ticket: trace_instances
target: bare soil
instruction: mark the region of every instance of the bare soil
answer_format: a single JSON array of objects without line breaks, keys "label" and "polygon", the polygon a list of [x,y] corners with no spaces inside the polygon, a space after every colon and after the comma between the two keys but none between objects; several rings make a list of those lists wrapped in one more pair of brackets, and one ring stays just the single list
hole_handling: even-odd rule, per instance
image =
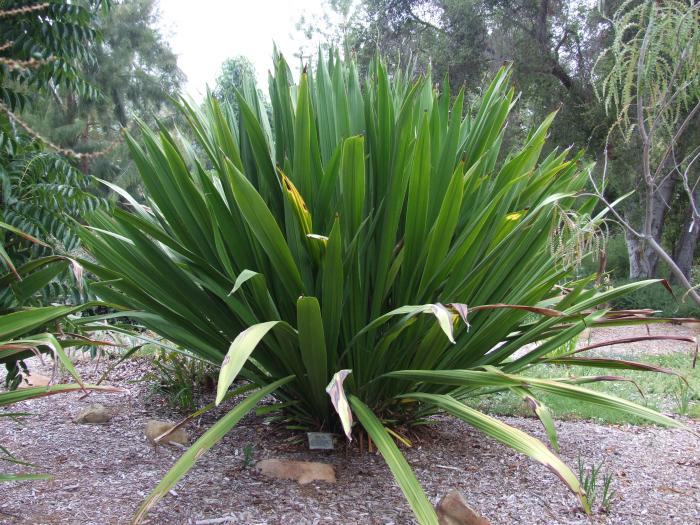
[{"label": "bare soil", "polygon": [[[431,500],[435,502],[453,488],[462,492],[468,501],[494,524],[693,524],[700,524],[700,437],[689,432],[648,426],[612,425],[606,426],[584,421],[557,421],[562,458],[575,469],[579,457],[588,465],[605,461],[601,472],[614,474],[613,487],[617,494],[608,513],[598,511],[589,518],[578,509],[576,500],[553,474],[538,464],[489,439],[460,421],[439,417],[418,443],[404,452]],[[127,388],[127,394],[93,394],[83,401],[78,394],[60,395],[11,406],[3,411],[27,411],[36,415],[16,421],[0,417],[0,443],[24,460],[42,466],[34,470],[53,474],[54,480],[0,484],[0,524],[125,524],[141,502],[181,454],[181,450],[161,447],[157,455],[145,438],[144,427],[147,419],[180,419],[183,415],[169,408],[163,400],[150,394],[147,384],[134,382],[149,372],[148,360],[133,360],[114,370],[109,383]],[[248,416],[214,447],[148,516],[150,524],[414,524],[410,509],[380,456],[342,447],[333,452],[310,452],[294,440],[300,436],[265,423],[264,419]],[[268,480],[246,464],[244,449],[252,445],[252,459],[279,458],[323,461],[335,465],[338,481],[335,485],[321,483],[301,486],[291,481]],[[74,424],[71,419],[90,402],[102,403],[116,414],[107,425]],[[227,405],[191,424],[188,429],[194,440],[232,405]],[[536,419],[508,417],[503,420],[545,440],[545,435]],[[77,366],[86,380],[95,380],[108,364],[80,361]],[[675,351],[691,352],[691,345],[666,341],[654,343],[656,349],[671,344]],[[593,339],[632,336],[616,328],[612,334],[593,334]],[[665,333],[698,333],[691,327],[665,327]],[[615,353],[651,352],[650,348],[615,348]],[[24,469],[3,461],[2,472],[18,472]],[[687,419],[688,428],[700,435],[700,423]]]}]

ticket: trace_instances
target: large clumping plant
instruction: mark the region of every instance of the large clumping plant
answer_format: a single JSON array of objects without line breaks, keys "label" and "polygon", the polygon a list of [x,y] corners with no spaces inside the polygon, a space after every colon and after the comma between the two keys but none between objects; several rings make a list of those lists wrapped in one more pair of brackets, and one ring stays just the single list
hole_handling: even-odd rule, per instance
[{"label": "large clumping plant", "polygon": [[[547,465],[573,492],[587,511],[590,507],[577,477],[557,455],[556,435],[550,414],[536,396],[543,391],[625,411],[664,425],[679,426],[677,422],[642,406],[578,386],[607,377],[568,377],[550,381],[520,374],[536,364],[591,364],[575,355],[547,355],[590,326],[643,321],[637,312],[610,312],[600,306],[646,282],[604,291],[595,290],[592,277],[571,282],[569,264],[552,254],[550,236],[565,215],[589,214],[593,203],[576,197],[587,179],[579,158],[557,151],[540,158],[552,114],[514,152],[501,151],[505,125],[515,101],[507,67],[499,71],[474,108],[464,113],[464,92],[451,99],[449,85],[437,92],[428,74],[415,80],[409,72],[390,74],[378,59],[362,81],[354,63],[345,63],[334,53],[302,72],[296,85],[282,55],[275,54],[275,74],[270,76],[271,123],[251,81],[237,97],[239,121],[230,107],[208,97],[201,110],[183,101],[178,105],[196,142],[192,147],[166,130],[142,129],[142,142],[126,137],[149,195],[146,207],[116,187],[134,211],[97,212],[82,239],[98,262],[85,265],[102,279],[98,294],[144,325],[205,360],[221,366],[216,401],[258,388],[194,443],[142,505],[134,519],[138,522],[199,457],[269,393],[274,396],[285,420],[297,427],[344,432],[348,439],[363,432],[376,444],[421,523],[437,523],[436,513],[394,441],[406,441],[399,428],[441,411],[451,414],[499,441]],[[508,390],[522,397],[544,423],[551,446],[464,403],[468,398]],[[595,366],[645,368],[599,358]],[[238,377],[249,381],[231,393],[227,390]]]}]

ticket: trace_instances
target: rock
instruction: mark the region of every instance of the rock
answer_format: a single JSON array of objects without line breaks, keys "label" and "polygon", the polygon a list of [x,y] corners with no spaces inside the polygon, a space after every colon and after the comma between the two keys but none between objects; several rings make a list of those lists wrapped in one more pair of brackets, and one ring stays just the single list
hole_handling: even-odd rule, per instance
[{"label": "rock", "polygon": [[150,420],[146,423],[145,430],[145,434],[148,440],[153,444],[156,449],[158,445],[176,445],[187,446],[189,443],[189,437],[187,433],[183,428],[179,428],[165,438],[160,442],[156,442],[156,438],[174,427],[175,423],[167,421]]},{"label": "rock", "polygon": [[73,420],[75,423],[88,424],[103,424],[109,422],[111,415],[107,409],[102,404],[91,404],[89,407],[79,413]]},{"label": "rock", "polygon": [[296,481],[302,485],[310,483],[314,481],[323,481],[335,484],[336,480],[335,471],[332,465],[326,463],[297,461],[273,459],[259,461],[255,467],[264,475],[270,477],[280,479],[291,479]]},{"label": "rock", "polygon": [[454,490],[442,498],[436,508],[439,522],[440,525],[490,525],[490,521],[480,515],[468,505],[462,494]]},{"label": "rock", "polygon": [[42,375],[34,372],[30,372],[24,379],[21,383],[18,388],[42,387],[50,385],[51,378]]}]

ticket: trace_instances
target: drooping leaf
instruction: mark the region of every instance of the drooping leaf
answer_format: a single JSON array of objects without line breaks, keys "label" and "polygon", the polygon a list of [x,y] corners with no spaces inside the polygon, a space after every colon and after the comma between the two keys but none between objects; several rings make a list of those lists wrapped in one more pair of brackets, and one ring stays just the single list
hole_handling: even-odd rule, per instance
[{"label": "drooping leaf", "polygon": [[408,463],[381,423],[368,407],[355,396],[350,396],[350,402],[353,410],[362,425],[376,445],[385,460],[421,525],[437,525],[438,521],[434,508],[426,496]]},{"label": "drooping leaf", "polygon": [[353,371],[349,370],[340,370],[334,374],[330,382],[326,387],[326,391],[340,419],[342,427],[348,441],[352,441],[352,422],[353,424],[352,412],[348,403],[343,386],[344,379]]},{"label": "drooping leaf", "polygon": [[218,406],[224,398],[229,387],[236,378],[246,362],[259,343],[268,332],[277,326],[283,327],[289,331],[294,332],[293,328],[281,321],[270,321],[251,326],[239,334],[231,344],[227,353],[221,365],[217,386],[216,405]]},{"label": "drooping leaf", "polygon": [[173,466],[166,475],[146,498],[132,518],[131,523],[135,525],[141,523],[147,514],[157,503],[192,467],[199,458],[216,443],[247,414],[251,411],[260,400],[293,379],[293,377],[287,377],[274,382],[250,395],[220,419],[189,447]]},{"label": "drooping leaf", "polygon": [[461,419],[497,440],[543,464],[558,476],[580,500],[582,506],[586,512],[590,514],[590,506],[585,492],[576,476],[566,464],[546,447],[542,442],[520,430],[510,426],[494,418],[469,407],[447,395],[415,393],[402,396],[403,398],[416,399],[432,404],[456,417]]}]

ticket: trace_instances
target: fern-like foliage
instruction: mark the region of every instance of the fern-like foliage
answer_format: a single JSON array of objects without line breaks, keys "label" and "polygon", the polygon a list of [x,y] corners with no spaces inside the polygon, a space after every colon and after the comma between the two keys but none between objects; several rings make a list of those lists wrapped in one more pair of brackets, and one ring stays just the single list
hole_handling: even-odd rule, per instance
[{"label": "fern-like foliage", "polygon": [[[74,166],[71,161],[55,153],[43,150],[35,141],[23,135],[13,138],[0,132],[0,141],[6,145],[11,144],[12,155],[0,155],[0,221],[43,241],[44,245],[30,242],[18,235],[7,231],[0,231],[5,251],[16,266],[22,266],[34,260],[55,254],[66,255],[78,254],[80,243],[77,233],[80,219],[100,207],[108,206],[107,201],[95,194],[93,180]],[[48,283],[45,289],[37,290],[32,302],[38,304],[57,302],[75,304],[88,298],[82,288],[82,283],[78,283],[66,267]],[[0,294],[0,305],[9,306],[7,294]],[[2,273],[11,270],[4,260],[0,265]]]},{"label": "fern-like foliage", "polygon": [[[99,38],[96,22],[99,10],[109,5],[108,0],[46,0],[40,3],[23,0],[0,1],[0,221],[14,229],[0,228],[3,256],[0,260],[0,278],[3,282],[0,292],[0,309],[5,310],[20,306],[54,303],[76,303],[85,300],[85,288],[78,285],[82,278],[79,271],[76,278],[71,271],[68,256],[78,249],[77,224],[81,217],[106,203],[91,191],[92,181],[76,167],[74,154],[67,158],[64,150],[44,139],[24,122],[20,112],[42,92],[57,97],[65,96],[84,99],[97,98],[99,94],[82,73],[85,67],[95,63],[92,43]],[[19,231],[42,241],[36,242],[19,235]]]},{"label": "fern-like foliage", "polygon": [[593,79],[598,97],[604,102],[606,111],[617,115],[617,125],[626,140],[630,139],[640,120],[638,109],[642,108],[641,120],[647,126],[672,133],[674,126],[679,120],[700,97],[700,3],[693,0],[666,0],[662,2],[651,0],[626,0],[609,20],[615,33],[612,43],[599,57],[593,69]]},{"label": "fern-like foliage", "polygon": [[87,82],[81,72],[82,67],[93,62],[94,57],[88,44],[98,38],[93,22],[96,10],[109,4],[102,0],[47,0],[29,3],[25,0],[5,0],[0,5],[0,100],[12,110],[22,109],[27,102],[32,91],[61,88],[84,97],[97,97],[97,90]]},{"label": "fern-like foliage", "polygon": [[[40,150],[21,153],[0,170],[0,180],[3,186],[1,220],[35,237],[40,238],[54,247],[70,253],[78,248],[79,240],[77,236],[75,219],[85,215],[106,204],[105,200],[91,193],[92,180],[59,155]],[[33,256],[42,256],[47,248],[34,244],[29,246]]]}]

